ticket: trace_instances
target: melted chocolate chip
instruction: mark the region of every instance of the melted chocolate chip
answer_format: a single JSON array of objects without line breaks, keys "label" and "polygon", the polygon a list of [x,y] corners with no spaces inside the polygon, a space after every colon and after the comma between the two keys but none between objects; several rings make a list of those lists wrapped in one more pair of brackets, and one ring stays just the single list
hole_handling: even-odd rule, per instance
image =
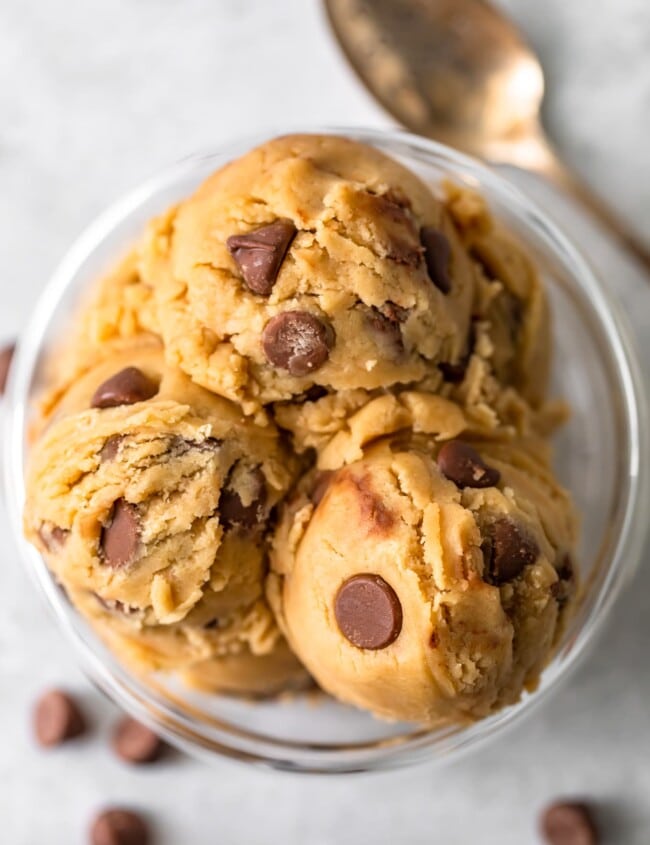
[{"label": "melted chocolate chip", "polygon": [[444,294],[450,293],[452,285],[449,269],[451,250],[448,238],[439,230],[431,226],[426,226],[421,229],[420,237],[425,251],[425,262],[429,276],[434,285]]},{"label": "melted chocolate chip", "polygon": [[525,533],[526,532],[508,517],[500,517],[490,524],[485,531],[485,537],[482,547],[485,563],[486,579],[492,583],[499,585],[512,580],[520,574],[526,566],[533,564],[539,555],[539,549],[536,541]]},{"label": "melted chocolate chip", "polygon": [[589,806],[583,802],[571,801],[559,801],[547,807],[542,815],[540,822],[541,833],[548,845],[596,845],[600,840],[599,834]]},{"label": "melted chocolate chip", "polygon": [[283,260],[297,229],[290,220],[282,219],[249,233],[231,236],[227,240],[227,247],[241,271],[245,284],[253,293],[264,296],[270,296]]},{"label": "melted chocolate chip", "polygon": [[91,407],[100,409],[132,404],[152,398],[158,391],[158,386],[141,371],[135,367],[126,367],[101,384],[94,393],[91,402]]},{"label": "melted chocolate chip", "polygon": [[[236,465],[230,472],[220,496],[218,508],[221,523],[226,531],[235,526],[250,529],[258,525],[263,521],[267,490],[265,477],[260,467],[255,467],[248,472],[246,480],[242,482],[242,474]],[[238,490],[232,485],[237,481],[246,486],[248,504],[244,504]]]},{"label": "melted chocolate chip", "polygon": [[275,366],[287,370],[292,376],[305,376],[320,368],[328,359],[330,351],[334,344],[333,330],[321,320],[308,312],[300,311],[286,311],[275,316],[266,325],[262,334],[262,345],[267,360]]},{"label": "melted chocolate chip", "polygon": [[352,577],[342,584],[335,598],[334,611],[338,626],[342,634],[357,648],[375,650],[386,648],[398,638],[402,627],[402,607],[394,590],[381,576],[374,574],[361,574]]},{"label": "melted chocolate chip", "polygon": [[34,715],[34,730],[38,743],[44,747],[53,747],[61,744],[84,733],[86,726],[84,717],[75,700],[68,694],[60,690],[52,690],[42,696],[37,703]]},{"label": "melted chocolate chip", "polygon": [[445,443],[440,450],[437,459],[437,465],[444,476],[455,483],[459,487],[485,488],[495,486],[501,477],[498,470],[487,465],[477,451],[468,444],[458,440],[452,440]]},{"label": "melted chocolate chip", "polygon": [[150,845],[150,833],[147,825],[141,816],[129,810],[118,808],[110,808],[99,814],[93,823],[90,833],[90,840],[93,845]]},{"label": "melted chocolate chip", "polygon": [[136,507],[122,499],[118,499],[114,504],[108,523],[102,530],[100,541],[100,546],[102,554],[102,561],[105,565],[117,569],[127,565],[132,562],[136,555],[140,540],[140,530],[138,516]]}]

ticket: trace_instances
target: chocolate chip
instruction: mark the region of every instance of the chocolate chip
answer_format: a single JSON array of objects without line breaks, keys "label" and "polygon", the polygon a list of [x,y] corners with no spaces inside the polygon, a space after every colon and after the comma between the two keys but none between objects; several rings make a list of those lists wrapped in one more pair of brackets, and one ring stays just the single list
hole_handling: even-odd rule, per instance
[{"label": "chocolate chip", "polygon": [[38,531],[39,536],[48,551],[55,552],[59,550],[66,542],[70,532],[58,526],[41,525]]},{"label": "chocolate chip", "polygon": [[100,461],[103,462],[107,462],[113,460],[117,455],[121,443],[124,439],[124,435],[113,435],[106,440],[99,453]]},{"label": "chocolate chip", "polygon": [[0,350],[0,396],[4,393],[11,363],[15,350],[15,344],[4,345]]},{"label": "chocolate chip", "polygon": [[540,820],[540,828],[543,836],[548,845],[596,845],[601,839],[589,806],[582,802],[572,801],[559,801],[552,804],[545,809]]},{"label": "chocolate chip", "polygon": [[539,555],[539,549],[535,540],[525,534],[523,530],[508,517],[501,517],[490,524],[485,531],[485,538],[482,546],[485,562],[487,580],[498,585],[512,580],[518,576],[526,566],[533,564]]},{"label": "chocolate chip", "polygon": [[286,311],[275,316],[266,325],[262,334],[262,342],[264,353],[270,363],[289,372],[292,376],[305,376],[315,371],[325,363],[334,344],[333,330],[314,315],[303,311]]},{"label": "chocolate chip", "polygon": [[264,296],[270,295],[283,260],[290,244],[296,233],[297,229],[290,220],[282,219],[249,233],[231,236],[227,240],[227,247],[241,271],[246,286],[254,293]]},{"label": "chocolate chip", "polygon": [[113,568],[120,568],[130,563],[135,556],[139,545],[140,537],[139,521],[136,507],[123,499],[119,499],[114,503],[108,524],[102,529],[100,541],[103,563]]},{"label": "chocolate chip", "polygon": [[460,384],[464,380],[468,365],[468,361],[463,359],[457,363],[443,362],[438,363],[438,368],[442,374],[444,381],[453,384]]},{"label": "chocolate chip", "polygon": [[421,229],[420,236],[425,252],[425,262],[429,276],[434,285],[444,294],[448,294],[451,290],[452,284],[449,272],[449,265],[451,254],[451,248],[448,238],[439,230],[431,226],[426,226]]},{"label": "chocolate chip", "polygon": [[319,385],[313,385],[302,394],[302,402],[315,402],[323,398],[328,395],[327,389]]},{"label": "chocolate chip", "polygon": [[403,352],[404,346],[400,325],[400,321],[397,316],[397,312],[391,308],[384,310],[386,306],[381,310],[375,307],[371,307],[366,314],[366,318],[369,326],[381,339],[386,345],[390,346],[393,354]]},{"label": "chocolate chip", "polygon": [[134,764],[146,764],[156,761],[160,756],[164,747],[163,741],[149,728],[132,718],[124,717],[117,725],[112,740],[112,746],[115,752],[123,761]]},{"label": "chocolate chip", "polygon": [[557,570],[558,580],[550,588],[551,593],[561,607],[567,602],[572,595],[575,589],[575,576],[573,563],[569,554],[565,554]]},{"label": "chocolate chip", "polygon": [[141,816],[129,810],[118,808],[110,808],[99,814],[93,822],[90,833],[90,838],[92,845],[147,845],[150,841],[150,834],[148,826]]},{"label": "chocolate chip", "polygon": [[500,478],[500,472],[486,464],[478,452],[470,445],[458,440],[452,440],[445,443],[438,453],[437,462],[438,467],[444,476],[455,483],[459,487],[485,488],[495,486]]},{"label": "chocolate chip", "polygon": [[334,607],[335,616],[341,633],[357,648],[375,650],[385,648],[396,640],[402,628],[402,607],[394,590],[381,576],[374,574],[360,574],[352,577],[342,584],[335,598]]},{"label": "chocolate chip", "polygon": [[37,702],[34,714],[34,730],[38,743],[44,747],[53,747],[59,745],[68,740],[79,736],[84,733],[86,725],[84,717],[74,699],[66,693],[60,690],[51,690],[42,696]]},{"label": "chocolate chip", "polygon": [[136,367],[126,367],[102,383],[95,392],[91,401],[91,408],[106,408],[132,404],[152,398],[158,391],[157,385]]},{"label": "chocolate chip", "polygon": [[[236,525],[248,529],[260,524],[263,520],[267,489],[265,476],[259,467],[243,471],[236,465],[230,472],[221,493],[218,508],[221,523],[226,531]],[[233,486],[238,483],[246,489],[248,504],[244,504],[239,491]]]}]

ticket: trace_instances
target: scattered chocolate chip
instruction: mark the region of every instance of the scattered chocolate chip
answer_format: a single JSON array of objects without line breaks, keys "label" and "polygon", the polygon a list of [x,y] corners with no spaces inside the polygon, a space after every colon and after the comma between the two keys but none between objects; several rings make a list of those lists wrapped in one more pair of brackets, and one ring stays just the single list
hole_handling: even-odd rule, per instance
[{"label": "scattered chocolate chip", "polygon": [[332,480],[334,473],[331,471],[321,471],[316,475],[310,498],[315,508],[318,507],[324,496]]},{"label": "scattered chocolate chip", "polygon": [[0,396],[4,393],[11,363],[15,350],[15,344],[10,344],[0,348]]},{"label": "scattered chocolate chip", "polygon": [[119,568],[131,563],[137,551],[140,539],[140,530],[136,506],[119,498],[114,504],[108,523],[102,530],[100,541],[103,563],[113,568]]},{"label": "scattered chocolate chip", "polygon": [[132,404],[152,398],[158,391],[158,386],[141,371],[135,367],[126,367],[102,383],[95,392],[91,401],[91,407],[100,409]]},{"label": "scattered chocolate chip", "polygon": [[425,262],[429,276],[434,285],[444,294],[448,294],[451,290],[452,285],[449,273],[449,265],[451,254],[451,248],[448,238],[439,230],[431,226],[426,226],[421,229],[420,236],[425,252]]},{"label": "scattered chocolate chip", "polygon": [[548,845],[596,845],[601,840],[590,807],[583,802],[573,801],[559,801],[552,804],[545,809],[540,820],[540,829],[543,836]]},{"label": "scattered chocolate chip", "polygon": [[510,581],[517,577],[525,567],[534,563],[539,554],[539,548],[535,540],[525,534],[522,529],[508,517],[501,517],[490,524],[486,530],[482,550],[484,555],[487,579],[497,585]]},{"label": "scattered chocolate chip", "polygon": [[112,740],[112,746],[115,752],[123,761],[134,764],[145,764],[155,762],[160,756],[164,747],[163,741],[149,728],[132,718],[124,717],[117,725]]},{"label": "scattered chocolate chip", "polygon": [[341,633],[357,648],[375,650],[385,648],[395,641],[399,635],[402,627],[402,607],[394,590],[381,576],[374,574],[360,574],[352,577],[342,584],[335,598],[334,612]]},{"label": "scattered chocolate chip", "polygon": [[90,837],[92,845],[148,845],[150,841],[150,834],[148,826],[141,816],[129,810],[118,808],[109,808],[98,815],[91,826]]},{"label": "scattered chocolate chip", "polygon": [[246,286],[254,293],[264,296],[270,295],[283,260],[297,229],[290,220],[282,219],[246,234],[234,235],[227,239],[227,247],[241,271]]},{"label": "scattered chocolate chip", "polygon": [[[221,493],[218,508],[221,523],[226,531],[236,525],[248,529],[260,524],[263,518],[267,491],[265,476],[260,468],[256,467],[249,471],[245,471],[246,475],[245,480],[238,466],[234,466],[230,472]],[[232,485],[238,481],[247,488],[247,494],[248,504],[244,504],[239,492]]]},{"label": "scattered chocolate chip", "polygon": [[53,747],[59,745],[84,733],[86,726],[85,720],[81,711],[75,700],[68,694],[60,690],[51,690],[43,695],[38,701],[34,713],[34,730],[38,743],[44,747]]},{"label": "scattered chocolate chip", "polygon": [[334,344],[333,329],[313,315],[303,311],[286,311],[275,316],[266,325],[262,334],[262,346],[267,359],[273,365],[286,370],[293,376],[305,376],[315,371],[325,363]]},{"label": "scattered chocolate chip", "polygon": [[500,472],[486,464],[480,455],[472,446],[459,440],[452,440],[445,443],[438,452],[437,463],[438,467],[444,476],[455,483],[459,487],[485,488],[495,486],[500,478]]},{"label": "scattered chocolate chip", "polygon": [[106,440],[99,453],[100,461],[103,462],[107,462],[113,460],[117,455],[121,443],[124,439],[124,435],[113,435]]},{"label": "scattered chocolate chip", "polygon": [[392,352],[398,354],[404,350],[404,344],[399,321],[392,310],[386,312],[375,307],[372,307],[366,311],[366,318],[369,326],[392,350]]}]

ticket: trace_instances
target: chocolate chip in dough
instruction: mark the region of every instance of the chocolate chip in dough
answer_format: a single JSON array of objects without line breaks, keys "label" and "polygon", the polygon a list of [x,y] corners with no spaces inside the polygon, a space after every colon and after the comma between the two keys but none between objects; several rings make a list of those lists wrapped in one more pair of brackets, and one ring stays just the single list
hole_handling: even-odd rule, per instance
[{"label": "chocolate chip in dough", "polygon": [[38,700],[34,713],[34,733],[39,744],[44,747],[52,747],[57,746],[84,733],[86,726],[85,720],[81,711],[75,700],[66,692],[54,689],[46,693]]},{"label": "chocolate chip in dough", "polygon": [[262,343],[264,352],[268,361],[275,366],[287,370],[292,376],[305,376],[320,368],[327,360],[334,341],[332,329],[312,314],[302,311],[286,311],[275,316],[266,325],[262,334]]},{"label": "chocolate chip in dough", "polygon": [[129,810],[118,808],[109,808],[100,813],[93,822],[90,833],[91,845],[149,845],[151,839],[148,826],[141,816]]},{"label": "chocolate chip in dough", "polygon": [[124,435],[113,435],[106,440],[99,453],[100,461],[103,462],[107,462],[112,460],[118,455],[119,447],[124,438]]},{"label": "chocolate chip in dough", "polygon": [[164,747],[163,741],[150,729],[133,718],[127,716],[119,721],[114,732],[112,740],[112,746],[115,752],[123,761],[134,764],[146,764],[154,762],[160,757]]},{"label": "chocolate chip in dough", "polygon": [[15,350],[15,344],[9,344],[4,346],[0,350],[0,396],[4,393],[11,363]]},{"label": "chocolate chip in dough", "polygon": [[429,276],[434,285],[444,294],[450,293],[452,286],[449,270],[449,265],[451,254],[451,248],[448,238],[439,230],[431,226],[426,226],[421,229],[420,236],[425,252],[425,262]]},{"label": "chocolate chip in dough", "polygon": [[227,247],[241,271],[245,284],[251,292],[264,296],[269,296],[272,290],[282,263],[289,246],[297,231],[293,223],[286,219],[281,219],[246,234],[234,235],[227,239]]},{"label": "chocolate chip in dough", "polygon": [[132,404],[152,398],[158,391],[158,386],[139,369],[135,367],[126,367],[102,383],[95,392],[91,401],[91,407],[100,409]]},{"label": "chocolate chip in dough", "polygon": [[455,483],[459,487],[485,488],[495,486],[501,477],[498,470],[487,465],[479,454],[472,446],[459,440],[452,440],[445,443],[438,453],[437,462],[438,467],[444,476]]},{"label": "chocolate chip in dough", "polygon": [[[249,471],[241,472],[236,467],[230,472],[220,496],[218,508],[221,523],[226,531],[236,525],[249,530],[262,522],[266,497],[266,479],[261,469],[256,467]],[[244,491],[243,489],[237,490],[234,485],[237,481],[246,489],[246,498],[249,504],[244,504],[241,495]]]},{"label": "chocolate chip in dough", "polygon": [[549,845],[598,845],[600,838],[592,813],[588,805],[583,802],[573,801],[558,801],[547,807],[542,814],[540,822],[540,829],[545,841]]},{"label": "chocolate chip in dough", "polygon": [[341,633],[354,645],[361,649],[377,650],[385,648],[395,641],[399,635],[402,627],[402,607],[394,590],[381,576],[374,574],[361,574],[352,577],[342,584],[335,598],[334,607],[335,616]]},{"label": "chocolate chip in dough", "polygon": [[108,566],[117,569],[129,564],[135,557],[140,540],[140,530],[136,507],[122,499],[118,499],[113,506],[109,522],[102,530],[100,542],[103,563]]},{"label": "chocolate chip in dough", "polygon": [[536,541],[530,537],[514,522],[508,517],[501,517],[490,524],[486,531],[486,537],[482,546],[486,567],[487,580],[498,585],[512,580],[518,576],[525,567],[534,563],[540,553]]}]

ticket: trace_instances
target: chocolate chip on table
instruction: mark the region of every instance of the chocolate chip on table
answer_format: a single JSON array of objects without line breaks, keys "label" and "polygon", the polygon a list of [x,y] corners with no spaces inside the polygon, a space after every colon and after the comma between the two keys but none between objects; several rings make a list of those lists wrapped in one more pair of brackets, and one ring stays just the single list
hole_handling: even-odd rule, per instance
[{"label": "chocolate chip on table", "polygon": [[374,574],[361,574],[352,577],[342,584],[335,598],[334,611],[338,626],[342,634],[357,648],[376,650],[385,648],[395,641],[399,635],[402,627],[402,607],[394,590],[381,576]]},{"label": "chocolate chip on table", "polygon": [[102,554],[102,561],[106,565],[116,569],[126,565],[132,561],[137,551],[140,540],[140,530],[136,507],[122,499],[117,499],[114,504],[108,524],[102,529],[100,543]]},{"label": "chocolate chip on table", "polygon": [[11,363],[15,350],[15,345],[14,343],[3,346],[0,350],[0,396],[4,393]]},{"label": "chocolate chip on table", "polygon": [[83,715],[76,701],[67,693],[61,690],[53,689],[41,696],[36,705],[34,713],[34,730],[37,741],[42,747],[52,747],[57,746],[84,733],[86,725]]},{"label": "chocolate chip on table", "polygon": [[266,499],[266,479],[260,467],[255,467],[247,474],[247,496],[249,503],[245,505],[238,491],[231,486],[235,479],[234,468],[230,472],[220,496],[218,508],[220,520],[225,530],[237,525],[243,528],[252,528],[260,523],[263,517],[263,510]]},{"label": "chocolate chip on table", "polygon": [[91,401],[91,407],[100,409],[132,404],[152,398],[158,391],[158,386],[137,367],[126,367],[102,383],[96,390]]},{"label": "chocolate chip on table", "polygon": [[133,718],[126,716],[117,723],[112,740],[112,746],[115,752],[123,761],[134,764],[147,764],[156,761],[160,756],[164,747],[163,741],[150,729]]},{"label": "chocolate chip on table", "polygon": [[281,219],[249,233],[231,236],[227,240],[227,247],[241,271],[246,286],[254,293],[264,296],[270,296],[283,260],[297,230],[293,223],[287,219]]},{"label": "chocolate chip on table", "polygon": [[262,334],[262,346],[267,359],[273,365],[286,370],[293,376],[304,376],[313,372],[323,365],[327,360],[334,341],[333,330],[322,321],[310,313],[302,311],[286,311],[275,316],[266,325]]},{"label": "chocolate chip on table", "polygon": [[599,833],[589,806],[583,802],[573,801],[557,801],[546,808],[542,814],[540,821],[540,829],[545,841],[549,845],[596,845],[600,840]]},{"label": "chocolate chip on table", "polygon": [[437,462],[438,467],[444,476],[455,483],[459,487],[485,488],[495,486],[500,478],[500,471],[486,464],[479,453],[471,445],[459,440],[452,440],[445,443],[438,453]]},{"label": "chocolate chip on table", "polygon": [[90,839],[91,845],[149,845],[151,840],[149,828],[143,818],[132,811],[120,808],[109,808],[100,813],[93,822],[90,833]]},{"label": "chocolate chip on table", "polygon": [[500,517],[488,526],[482,548],[484,556],[487,579],[497,585],[510,581],[517,577],[525,567],[534,563],[540,553],[537,543],[529,536],[514,522],[508,517]]},{"label": "chocolate chip on table", "polygon": [[451,248],[448,238],[439,230],[431,226],[426,226],[421,229],[420,236],[425,252],[425,262],[429,276],[434,285],[444,294],[448,294],[451,290],[452,285],[449,273],[449,265],[451,254]]}]

